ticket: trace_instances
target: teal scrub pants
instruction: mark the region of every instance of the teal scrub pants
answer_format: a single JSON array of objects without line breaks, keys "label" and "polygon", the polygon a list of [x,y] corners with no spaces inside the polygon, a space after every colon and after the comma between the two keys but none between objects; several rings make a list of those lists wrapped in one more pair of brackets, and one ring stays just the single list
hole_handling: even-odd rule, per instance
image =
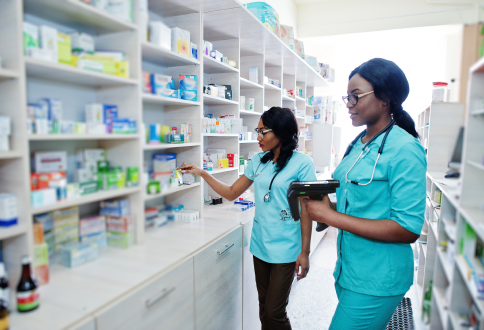
[{"label": "teal scrub pants", "polygon": [[336,282],[335,287],[339,302],[331,323],[329,330],[385,330],[388,323],[397,307],[404,297],[404,294],[396,296],[374,296],[357,293],[343,288]]}]

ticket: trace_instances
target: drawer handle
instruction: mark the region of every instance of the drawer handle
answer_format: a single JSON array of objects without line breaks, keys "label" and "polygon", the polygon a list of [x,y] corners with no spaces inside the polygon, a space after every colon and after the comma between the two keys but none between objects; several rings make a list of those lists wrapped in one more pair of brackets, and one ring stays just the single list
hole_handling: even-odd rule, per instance
[{"label": "drawer handle", "polygon": [[218,251],[216,252],[220,255],[222,255],[226,252],[232,247],[234,246],[234,244],[228,245],[226,244],[225,246],[227,247],[222,251]]},{"label": "drawer handle", "polygon": [[173,287],[164,290],[157,296],[151,299],[146,301],[146,305],[148,309],[149,308],[151,307],[167,296],[177,288],[173,286]]}]

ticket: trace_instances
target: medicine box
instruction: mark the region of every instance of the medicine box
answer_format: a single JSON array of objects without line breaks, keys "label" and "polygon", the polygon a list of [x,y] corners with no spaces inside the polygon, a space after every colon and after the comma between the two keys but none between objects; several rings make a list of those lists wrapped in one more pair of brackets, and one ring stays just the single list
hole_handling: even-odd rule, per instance
[{"label": "medicine box", "polygon": [[39,26],[40,48],[44,50],[49,52],[50,56],[50,61],[54,62],[58,62],[58,50],[57,33],[57,29],[44,25]]},{"label": "medicine box", "polygon": [[211,52],[213,48],[212,42],[211,44],[209,41],[204,41],[204,54],[208,56],[210,56]]},{"label": "medicine box", "polygon": [[180,92],[179,90],[165,89],[160,89],[158,90],[157,91],[157,95],[164,97],[175,98],[180,98]]},{"label": "medicine box", "polygon": [[0,136],[7,136],[11,134],[11,121],[10,117],[4,116],[0,116]]},{"label": "medicine box", "polygon": [[98,258],[98,247],[96,243],[76,243],[74,244],[69,244],[65,245],[60,248],[60,258],[62,265],[67,266],[65,267],[73,268],[94,260]]},{"label": "medicine box", "polygon": [[97,164],[98,161],[105,161],[106,159],[106,154],[105,149],[82,149],[77,152],[76,159],[78,163],[82,163],[93,162]]},{"label": "medicine box", "polygon": [[31,202],[32,208],[41,207],[43,206],[55,204],[57,201],[57,194],[56,189],[50,188],[49,189],[45,189],[33,191],[31,193]]},{"label": "medicine box", "polygon": [[118,117],[118,110],[116,105],[103,104],[97,103],[92,103],[90,104],[86,104],[85,109],[85,117],[86,123],[102,123],[111,126],[113,119]]},{"label": "medicine box", "polygon": [[197,76],[195,75],[179,75],[179,82],[181,98],[185,100],[193,101],[197,101],[197,91],[198,87],[197,80]]},{"label": "medicine box", "polygon": [[59,228],[75,226],[77,227],[79,222],[79,209],[78,205],[73,207],[65,208],[66,209],[57,210],[53,212],[54,224],[54,228]]},{"label": "medicine box", "polygon": [[172,172],[172,171],[176,169],[176,154],[174,153],[155,153],[157,154],[153,154],[153,169],[154,173]]},{"label": "medicine box", "polygon": [[47,113],[47,119],[51,120],[57,120],[59,121],[63,119],[63,111],[62,102],[60,99],[52,98],[43,98],[45,99],[41,99],[38,103],[42,108],[45,113],[45,109]]},{"label": "medicine box", "polygon": [[92,216],[94,217],[84,218],[79,220],[79,235],[81,236],[85,236],[97,233],[106,231],[106,218],[103,216]]},{"label": "medicine box", "polygon": [[91,134],[104,134],[108,133],[107,125],[103,124],[104,123],[89,122],[87,123],[86,124],[86,133]]},{"label": "medicine box", "polygon": [[250,67],[249,70],[249,79],[250,81],[258,84],[258,67]]},{"label": "medicine box", "polygon": [[17,223],[18,214],[17,203],[17,198],[15,194],[0,194],[0,227],[9,226]]},{"label": "medicine box", "polygon": [[58,32],[57,34],[58,52],[58,61],[61,63],[69,65],[72,63],[71,39],[70,35]]},{"label": "medicine box", "polygon": [[35,221],[42,224],[44,233],[47,232],[51,231],[54,227],[54,223],[53,212],[49,212],[43,214],[35,215],[34,218]]},{"label": "medicine box", "polygon": [[108,13],[118,18],[129,22],[133,22],[133,0],[108,0],[105,9]]},{"label": "medicine box", "polygon": [[38,26],[29,23],[24,21],[23,24],[23,40],[24,54],[28,56],[28,54],[27,50],[31,48],[38,48],[39,46],[39,31]]},{"label": "medicine box", "polygon": [[112,124],[112,133],[115,134],[136,134],[137,132],[137,127],[136,120],[132,118],[114,118]]},{"label": "medicine box", "polygon": [[145,71],[143,71],[142,74],[142,80],[143,82],[142,87],[142,91],[145,93],[152,94],[153,92],[152,86],[151,83],[151,75],[149,72]]},{"label": "medicine box", "polygon": [[153,21],[149,23],[149,34],[150,42],[162,48],[171,49],[171,36],[172,38],[171,29],[161,21]]},{"label": "medicine box", "polygon": [[96,181],[91,181],[89,182],[79,183],[79,195],[82,196],[89,194],[94,193],[98,191],[98,182]]},{"label": "medicine box", "polygon": [[106,219],[107,229],[109,232],[126,233],[134,231],[134,221],[132,217],[131,216],[121,217],[114,217],[108,216]]},{"label": "medicine box", "polygon": [[121,233],[113,232],[108,231],[108,245],[113,247],[124,248],[128,248],[134,244],[134,232],[125,233]]},{"label": "medicine box", "polygon": [[173,76],[163,75],[164,74],[159,74],[153,73],[155,74],[151,74],[151,83],[153,94],[159,94],[161,90],[167,89],[171,90],[175,90],[175,85]]},{"label": "medicine box", "polygon": [[63,151],[54,151],[50,152],[34,152],[34,167],[36,173],[46,173],[62,171],[67,171],[67,152]]},{"label": "medicine box", "polygon": [[192,58],[197,59],[198,57],[198,49],[197,44],[193,43],[191,43],[191,56]]},{"label": "medicine box", "polygon": [[32,173],[31,176],[31,189],[32,191],[41,189],[45,189],[50,188],[50,184],[52,181],[56,181],[65,180],[66,176],[65,172],[53,172],[49,173]]},{"label": "medicine box", "polygon": [[82,243],[96,243],[99,247],[103,247],[107,246],[107,235],[105,231],[101,232],[95,233],[88,235],[84,235],[86,236],[81,235],[79,238],[79,242]]},{"label": "medicine box", "polygon": [[150,124],[148,127],[148,144],[160,144],[161,140],[160,131],[160,125],[156,124]]},{"label": "medicine box", "polygon": [[190,42],[190,32],[179,28],[174,28],[172,29],[171,30],[171,50],[180,54],[182,54],[188,57],[190,57],[191,56],[190,51],[191,51]]},{"label": "medicine box", "polygon": [[123,199],[108,200],[102,201],[100,203],[100,215],[110,216],[115,217],[123,217],[129,215],[130,211],[129,204],[129,199],[125,198]]},{"label": "medicine box", "polygon": [[74,32],[70,33],[71,39],[71,43],[72,51],[78,53],[84,52],[93,53],[95,49],[95,41],[93,36],[86,33],[79,31]]}]

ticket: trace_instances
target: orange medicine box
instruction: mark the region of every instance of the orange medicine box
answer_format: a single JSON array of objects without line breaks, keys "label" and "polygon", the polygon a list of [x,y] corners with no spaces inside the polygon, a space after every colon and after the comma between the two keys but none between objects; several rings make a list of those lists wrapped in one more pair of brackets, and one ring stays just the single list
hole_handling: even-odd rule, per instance
[{"label": "orange medicine box", "polygon": [[32,191],[44,189],[48,189],[50,188],[49,184],[50,183],[48,182],[61,180],[66,178],[66,176],[65,172],[54,172],[50,173],[32,173],[31,176],[31,189]]}]

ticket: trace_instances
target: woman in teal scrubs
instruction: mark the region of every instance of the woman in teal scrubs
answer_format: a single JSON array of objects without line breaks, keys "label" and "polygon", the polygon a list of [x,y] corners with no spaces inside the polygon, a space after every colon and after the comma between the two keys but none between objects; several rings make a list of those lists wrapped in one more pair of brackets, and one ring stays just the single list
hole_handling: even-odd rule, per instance
[{"label": "woman in teal scrubs", "polygon": [[418,240],[424,221],[426,186],[426,162],[425,151],[419,142],[414,122],[402,106],[409,93],[409,84],[402,70],[393,62],[377,58],[364,63],[351,72],[347,90],[348,96],[344,97],[354,127],[366,125],[366,130],[351,143],[341,163],[334,172],[334,179],[340,180],[340,187],[337,191],[337,207],[325,196],[322,201],[304,200],[309,215],[314,220],[339,229],[337,245],[337,262],[334,273],[335,286],[339,302],[329,330],[365,329],[372,330],[384,330],[394,311],[412,284],[414,269],[413,253],[410,244]]},{"label": "woman in teal scrubs", "polygon": [[286,108],[274,107],[263,113],[256,130],[262,152],[253,157],[243,175],[232,185],[228,185],[216,179],[208,173],[191,164],[182,164],[181,170],[200,176],[219,194],[224,198],[230,200],[236,199],[254,183],[255,200],[256,206],[250,248],[254,261],[254,267],[259,300],[259,314],[263,330],[290,330],[291,326],[286,310],[291,286],[296,272],[298,280],[305,277],[309,269],[309,257],[312,222],[305,209],[301,207],[301,221],[296,222],[292,217],[286,195],[291,181],[316,181],[316,176],[313,161],[309,156],[296,151],[299,133],[297,121],[292,111]]}]

